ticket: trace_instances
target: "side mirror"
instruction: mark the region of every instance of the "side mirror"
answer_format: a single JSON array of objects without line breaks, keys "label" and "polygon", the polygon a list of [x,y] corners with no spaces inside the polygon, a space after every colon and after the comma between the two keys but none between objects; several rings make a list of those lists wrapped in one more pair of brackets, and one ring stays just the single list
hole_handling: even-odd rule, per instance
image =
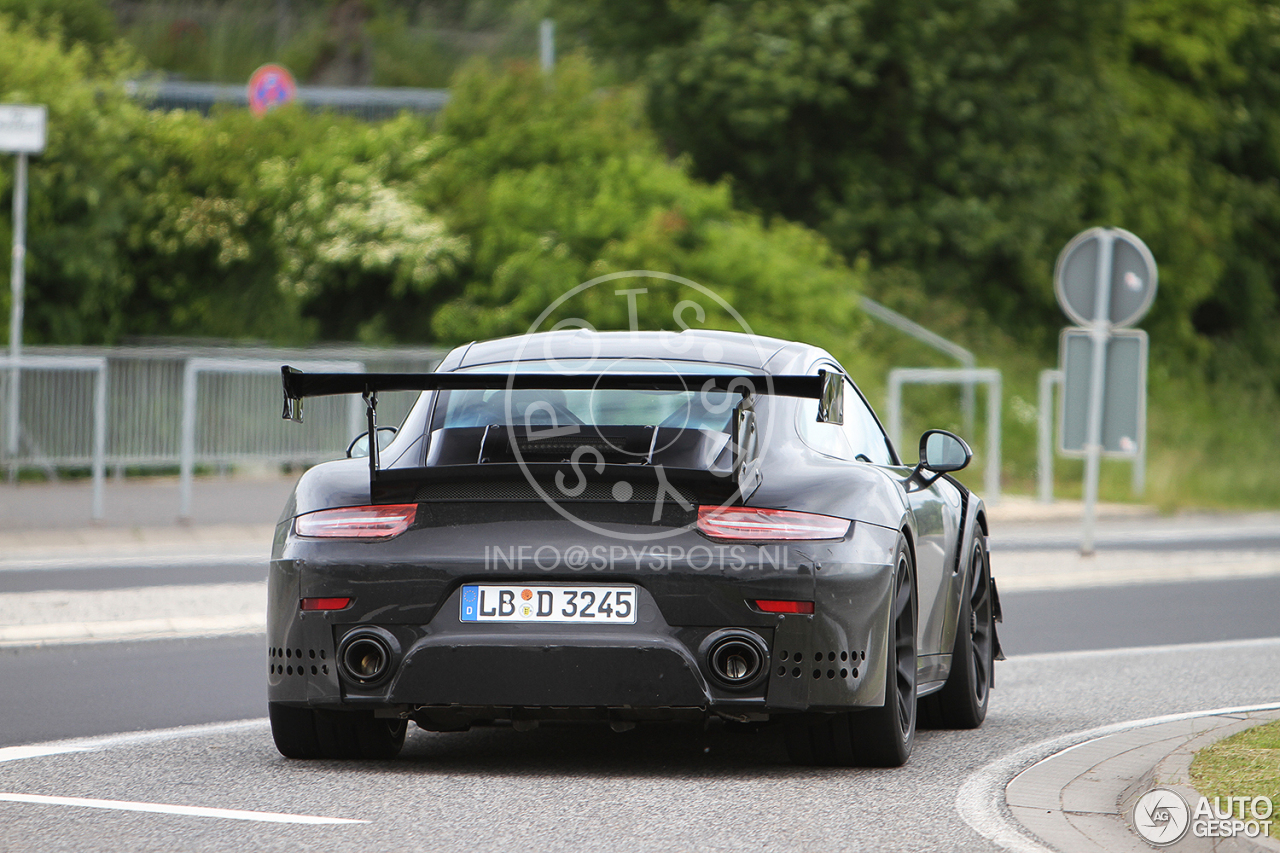
[{"label": "side mirror", "polygon": [[[348,446],[346,452],[347,458],[363,458],[369,456],[368,432],[366,431],[357,436]],[[383,450],[391,443],[397,432],[396,427],[377,427],[378,449]]]},{"label": "side mirror", "polygon": [[920,442],[920,467],[933,473],[941,474],[962,470],[968,465],[972,457],[972,452],[968,445],[959,437],[949,432],[941,430],[928,430],[922,436]]}]

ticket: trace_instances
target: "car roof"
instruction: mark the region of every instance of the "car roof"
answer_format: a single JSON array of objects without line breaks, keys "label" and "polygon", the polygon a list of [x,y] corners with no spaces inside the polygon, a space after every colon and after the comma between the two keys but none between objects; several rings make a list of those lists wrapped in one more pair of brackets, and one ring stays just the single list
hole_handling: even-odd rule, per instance
[{"label": "car roof", "polygon": [[443,360],[438,369],[443,372],[493,364],[503,364],[515,361],[535,361],[588,358],[617,359],[628,358],[715,363],[738,366],[748,370],[776,373],[805,369],[812,362],[829,355],[820,348],[770,337],[718,330],[685,330],[678,333],[658,331],[596,331],[581,329],[567,329],[471,343],[454,349]]}]

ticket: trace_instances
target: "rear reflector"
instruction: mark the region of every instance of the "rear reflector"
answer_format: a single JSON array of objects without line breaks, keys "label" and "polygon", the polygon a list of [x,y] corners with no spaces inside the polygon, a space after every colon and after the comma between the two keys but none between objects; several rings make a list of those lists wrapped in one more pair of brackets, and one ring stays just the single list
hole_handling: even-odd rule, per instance
[{"label": "rear reflector", "polygon": [[798,614],[814,614],[814,602],[810,601],[780,600],[756,600],[755,605],[761,610],[767,613]]},{"label": "rear reflector", "polygon": [[314,597],[312,598],[302,598],[300,604],[300,609],[304,611],[332,611],[344,609],[350,604],[351,598],[326,598]]},{"label": "rear reflector", "polygon": [[295,531],[298,536],[313,538],[382,539],[395,537],[406,531],[412,524],[416,515],[417,504],[350,507],[313,512],[298,516],[295,522]]},{"label": "rear reflector", "polygon": [[697,529],[708,537],[737,540],[803,540],[844,538],[852,522],[846,519],[817,514],[775,509],[744,507],[721,507],[699,506]]}]

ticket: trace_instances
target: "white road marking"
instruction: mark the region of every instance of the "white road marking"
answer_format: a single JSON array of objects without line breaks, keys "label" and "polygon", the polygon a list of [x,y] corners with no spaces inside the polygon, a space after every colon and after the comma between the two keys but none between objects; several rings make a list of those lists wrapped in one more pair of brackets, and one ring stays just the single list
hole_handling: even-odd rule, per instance
[{"label": "white road marking", "polygon": [[224,723],[205,724],[127,733],[71,739],[27,745],[0,748],[0,761],[7,761],[54,756],[71,753],[93,752],[118,747],[235,733],[256,728],[265,728],[268,721],[264,718]]},{"label": "white road marking", "polygon": [[146,619],[67,622],[26,625],[0,625],[0,648],[141,640],[232,636],[264,634],[266,627],[265,613],[260,613],[213,616],[178,616]]},{"label": "white road marking", "polygon": [[[1280,709],[1280,702],[1180,713],[1112,724],[1054,738],[1016,750],[984,766],[969,776],[957,791],[956,808],[962,819],[979,834],[1003,848],[1018,853],[1055,853],[1005,814],[1005,789],[1012,778],[1030,766],[1099,738],[1133,729],[1186,719]],[[1131,651],[1147,652],[1172,647],[1150,647]],[[1195,647],[1216,647],[1222,644],[1199,644]],[[1073,653],[1034,656],[1044,658]]]},{"label": "white road marking", "polygon": [[150,555],[145,552],[124,554],[117,556],[103,556],[74,554],[58,556],[24,557],[9,557],[0,559],[0,573],[11,571],[68,570],[88,570],[114,568],[136,568],[147,569],[184,568],[194,565],[209,566],[252,564],[267,565],[270,546],[268,536],[268,544],[264,547],[234,549],[230,548],[216,552],[204,551]]},{"label": "white road marking", "polygon": [[[265,812],[72,797],[62,797],[0,792],[0,802],[71,806],[78,807],[276,823],[320,825],[341,825],[370,823],[365,820]],[[241,732],[251,729],[266,728],[265,718],[227,723],[201,725],[62,741],[40,744],[0,748],[0,762],[99,751],[114,748]]]},{"label": "white road marking", "polygon": [[52,745],[50,746],[16,746],[0,748],[0,762],[65,754],[93,751],[91,747],[78,746]]},{"label": "white road marking", "polygon": [[217,818],[272,823],[321,825],[364,824],[370,821],[328,817],[163,804],[73,797],[59,797],[0,792],[0,802],[5,802],[65,806],[159,814]]},{"label": "white road marking", "polygon": [[1008,660],[1012,661],[1063,660],[1130,655],[1211,651],[1223,651],[1272,646],[1280,646],[1280,637],[1271,637],[1159,645],[1123,647],[1107,649],[1093,649],[1008,655]]}]

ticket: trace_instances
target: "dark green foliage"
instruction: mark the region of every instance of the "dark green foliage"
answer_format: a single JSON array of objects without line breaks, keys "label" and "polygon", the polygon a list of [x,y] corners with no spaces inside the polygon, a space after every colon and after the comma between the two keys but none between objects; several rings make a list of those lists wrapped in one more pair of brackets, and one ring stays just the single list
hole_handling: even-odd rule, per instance
[{"label": "dark green foliage", "polygon": [[56,34],[64,40],[64,44],[79,43],[96,47],[109,45],[116,39],[116,24],[114,16],[103,0],[0,0],[0,16],[4,16],[15,22],[29,22],[35,26],[36,31],[44,35]]},{"label": "dark green foliage", "polygon": [[[202,335],[293,341],[324,339],[450,343],[523,331],[556,299],[586,279],[631,268],[678,274],[712,288],[762,332],[820,340],[847,354],[858,339],[855,309],[859,279],[816,234],[786,222],[769,223],[733,208],[728,188],[691,180],[684,161],[670,162],[648,129],[637,91],[599,92],[587,64],[566,60],[551,79],[528,65],[499,73],[480,64],[458,78],[451,105],[437,123],[413,115],[373,124],[291,107],[257,119],[240,109],[205,116],[147,111],[125,96],[123,80],[132,70],[117,50],[95,60],[82,45],[66,49],[25,25],[13,29],[0,18],[0,101],[47,103],[50,111],[50,148],[32,161],[26,335],[28,342],[110,343],[129,336]],[[600,328],[626,327],[627,305],[609,287],[565,307]],[[651,286],[641,319],[647,328],[675,328],[672,311],[687,295],[671,280],[624,286]],[[732,314],[721,312],[705,323],[734,327]]]},{"label": "dark green foliage", "polygon": [[[454,100],[439,126],[442,155],[424,183],[428,208],[445,210],[452,229],[471,238],[473,262],[456,292],[435,317],[432,327],[441,340],[454,340],[524,332],[545,308],[575,284],[609,273],[638,269],[678,274],[713,289],[762,332],[811,338],[848,353],[856,343],[856,278],[817,235],[785,222],[769,223],[733,208],[727,186],[706,186],[689,179],[683,161],[669,162],[646,127],[639,102],[632,91],[597,92],[589,66],[570,60],[559,65],[553,82],[529,67],[499,75],[478,66],[455,81]],[[675,329],[671,311],[692,293],[674,284],[648,279],[617,285],[651,288],[640,309],[641,327]],[[599,328],[627,328],[626,302],[611,287],[584,295],[579,315]],[[715,311],[706,324],[737,327],[732,315]]]},{"label": "dark green foliage", "polygon": [[1280,199],[1275,124],[1280,82],[1280,6],[1265,0],[913,0],[795,0],[786,4],[745,0],[655,0],[640,3],[564,2],[557,11],[598,50],[647,84],[651,117],[673,148],[691,153],[696,173],[712,181],[728,175],[741,202],[817,227],[849,258],[864,254],[873,262],[873,292],[904,281],[986,312],[1011,331],[1047,349],[1062,318],[1054,302],[1050,274],[1057,251],[1078,229],[1099,224],[1126,227],[1146,239],[1161,265],[1161,292],[1147,326],[1165,343],[1202,358],[1207,337],[1248,339],[1280,380],[1280,348],[1266,332],[1278,321]]}]

